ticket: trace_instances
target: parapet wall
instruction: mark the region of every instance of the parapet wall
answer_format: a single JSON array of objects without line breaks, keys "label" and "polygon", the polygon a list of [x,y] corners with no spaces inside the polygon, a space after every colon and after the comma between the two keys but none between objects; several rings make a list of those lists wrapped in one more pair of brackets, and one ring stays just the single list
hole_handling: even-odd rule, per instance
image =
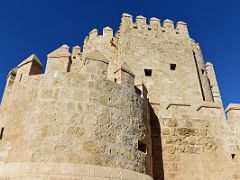
[{"label": "parapet wall", "polygon": [[154,17],[150,19],[149,24],[147,24],[147,21],[145,17],[141,16],[141,15],[136,17],[135,22],[133,22],[133,18],[132,15],[126,13],[122,15],[122,17],[120,29],[122,31],[128,31],[131,29],[136,29],[141,32],[143,33],[149,31],[153,31],[155,35],[159,35],[162,33],[172,33],[179,34],[184,36],[188,36],[188,28],[186,23],[181,21],[177,22],[176,27],[174,25],[173,21],[172,21],[168,19],[164,20],[162,26],[160,20],[160,19]]}]

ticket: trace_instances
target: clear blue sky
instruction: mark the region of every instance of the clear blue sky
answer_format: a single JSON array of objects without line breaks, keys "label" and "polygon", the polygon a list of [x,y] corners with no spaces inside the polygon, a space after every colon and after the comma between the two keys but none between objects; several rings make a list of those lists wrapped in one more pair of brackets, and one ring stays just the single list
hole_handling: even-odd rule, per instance
[{"label": "clear blue sky", "polygon": [[53,50],[63,44],[68,44],[69,46],[82,45],[84,38],[93,28],[97,28],[101,31],[104,26],[111,26],[116,32],[120,22],[121,14],[126,12],[134,16],[143,15],[149,19],[154,16],[163,20],[168,18],[176,22],[182,20],[188,23],[191,37],[201,44],[205,61],[211,61],[214,65],[225,107],[231,102],[236,102],[240,103],[240,85],[239,81],[240,73],[240,0],[142,0],[138,1],[134,0],[93,0],[89,1],[77,0],[0,0],[0,98],[2,95],[5,84],[5,79],[10,69],[18,65],[20,62],[33,53],[37,54],[44,65],[46,62],[46,55]]}]

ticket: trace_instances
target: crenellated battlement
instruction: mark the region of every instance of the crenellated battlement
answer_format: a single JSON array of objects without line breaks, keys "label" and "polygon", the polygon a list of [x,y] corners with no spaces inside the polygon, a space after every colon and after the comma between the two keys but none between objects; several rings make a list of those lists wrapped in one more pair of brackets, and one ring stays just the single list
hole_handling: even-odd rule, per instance
[{"label": "crenellated battlement", "polygon": [[[86,55],[84,59],[82,57],[81,46],[74,46],[70,54],[70,47],[66,45],[65,44],[48,54],[48,60],[46,66],[45,74],[40,74],[43,67],[38,57],[34,54],[30,56],[19,64],[18,66],[10,71],[7,77],[6,92],[11,89],[14,84],[17,85],[20,83],[27,83],[33,79],[42,78],[45,76],[48,76],[48,78],[54,78],[58,73],[62,73],[67,75],[69,73],[76,73],[85,75],[86,74],[91,74],[95,77],[102,80],[107,80],[109,61],[104,55],[97,50],[90,52]],[[118,74],[117,70],[113,75],[114,79],[118,79],[113,83],[124,84],[130,84],[134,87],[134,74],[130,71],[128,66],[124,63],[120,69]],[[111,36],[111,28],[107,27],[105,30],[105,36]]]},{"label": "crenellated battlement", "polygon": [[113,29],[108,26],[104,28],[103,29],[101,34],[98,33],[100,32],[96,29],[93,29],[93,30],[89,32],[88,36],[85,38],[85,42],[84,44],[88,42],[89,41],[95,40],[97,38],[110,38],[110,40],[113,36]]},{"label": "crenellated battlement", "polygon": [[141,15],[136,17],[135,21],[134,23],[132,15],[125,13],[122,16],[120,29],[123,31],[123,32],[133,30],[131,29],[136,29],[140,31],[145,32],[151,31],[161,33],[161,32],[174,33],[179,34],[185,36],[189,36],[187,24],[185,22],[181,21],[177,22],[176,27],[174,26],[174,22],[168,19],[164,20],[162,25],[160,19],[154,17],[149,19],[149,25],[147,22],[147,18]]}]

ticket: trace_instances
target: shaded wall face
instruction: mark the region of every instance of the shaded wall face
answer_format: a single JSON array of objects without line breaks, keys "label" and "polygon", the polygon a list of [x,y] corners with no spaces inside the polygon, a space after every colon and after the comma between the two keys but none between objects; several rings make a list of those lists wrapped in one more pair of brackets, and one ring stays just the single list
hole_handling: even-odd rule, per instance
[{"label": "shaded wall face", "polygon": [[0,145],[0,153],[5,155],[0,156],[0,162],[54,162],[84,164],[119,167],[140,172],[145,172],[145,162],[146,154],[138,149],[138,140],[144,138],[145,134],[145,126],[143,117],[143,101],[141,97],[135,93],[133,85],[123,86],[108,80],[104,80],[93,74],[63,73],[59,73],[31,76],[25,81],[19,83],[15,83],[6,93],[5,100],[1,105],[0,111],[1,117],[1,126],[4,127],[4,133]]}]

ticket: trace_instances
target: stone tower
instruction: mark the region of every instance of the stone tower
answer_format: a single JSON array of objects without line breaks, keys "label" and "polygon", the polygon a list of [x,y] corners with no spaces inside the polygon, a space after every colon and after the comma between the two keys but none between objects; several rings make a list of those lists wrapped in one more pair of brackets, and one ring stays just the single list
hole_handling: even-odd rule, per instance
[{"label": "stone tower", "polygon": [[64,45],[49,54],[45,73],[41,75],[42,65],[36,55],[32,55],[21,63],[9,73],[3,98],[0,108],[0,178],[7,179],[94,179],[108,180],[112,179],[160,180],[164,179],[169,180],[191,179],[195,180],[222,179],[240,179],[239,147],[240,109],[240,104],[231,104],[224,110],[213,65],[204,61],[200,46],[189,35],[187,24],[179,21],[176,25],[170,20],[164,20],[162,24],[158,18],[151,18],[148,25],[146,18],[142,16],[137,16],[135,22],[130,14],[123,14],[119,30],[114,35],[113,30],[109,27],[104,28],[101,36],[96,29],[91,31],[84,41],[83,51],[79,46],[73,47],[71,52],[68,46]]}]

